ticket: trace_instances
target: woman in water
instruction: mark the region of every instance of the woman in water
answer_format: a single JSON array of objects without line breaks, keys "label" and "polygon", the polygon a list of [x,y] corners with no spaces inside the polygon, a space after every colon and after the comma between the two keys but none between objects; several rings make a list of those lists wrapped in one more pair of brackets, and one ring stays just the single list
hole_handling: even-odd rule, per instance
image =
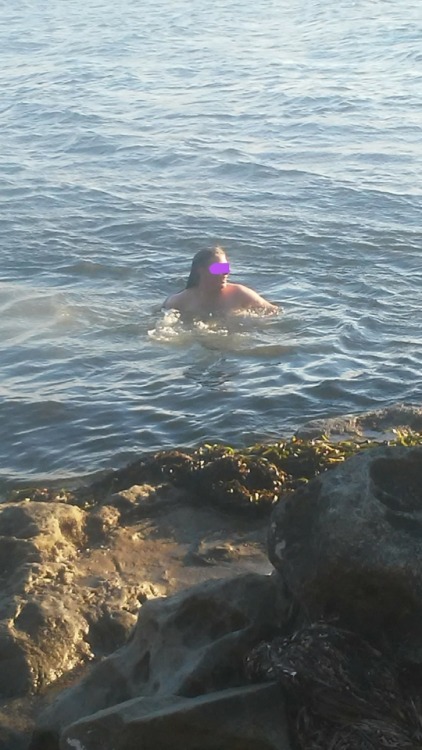
[{"label": "woman in water", "polygon": [[240,284],[230,283],[227,280],[230,270],[225,251],[220,247],[199,251],[193,258],[190,274],[185,289],[167,298],[164,304],[164,308],[178,310],[182,313],[193,315],[201,315],[224,314],[246,310],[260,311],[267,314],[278,312],[278,307],[269,302],[250,288]]}]

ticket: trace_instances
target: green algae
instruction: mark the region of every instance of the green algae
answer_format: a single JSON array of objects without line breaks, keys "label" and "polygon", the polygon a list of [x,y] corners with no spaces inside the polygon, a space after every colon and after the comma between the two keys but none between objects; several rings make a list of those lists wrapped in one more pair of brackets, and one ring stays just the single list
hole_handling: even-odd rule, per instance
[{"label": "green algae", "polygon": [[210,504],[233,512],[245,512],[259,517],[267,515],[278,500],[324,472],[342,463],[352,456],[362,451],[381,446],[422,446],[422,433],[405,430],[396,430],[394,439],[382,441],[349,439],[342,441],[334,441],[325,436],[315,439],[304,439],[293,436],[270,444],[258,443],[248,447],[238,448],[218,443],[205,443],[196,448],[184,448],[156,452],[121,469],[92,484],[73,491],[41,488],[18,490],[11,494],[9,501],[33,500],[51,502],[67,502],[84,508],[104,501],[105,496],[121,491],[136,484],[169,485],[184,490],[194,503]]},{"label": "green algae", "polygon": [[[258,515],[266,514],[273,504],[286,494],[294,491],[323,472],[333,468],[359,452],[384,445],[393,446],[422,446],[422,434],[409,431],[396,431],[396,437],[388,441],[364,440],[331,441],[326,435],[316,439],[303,439],[294,437],[270,444],[259,443],[248,447],[238,449],[220,444],[205,444],[193,452],[191,485],[195,485],[203,497],[207,497],[211,501],[227,508],[236,506],[236,510],[247,510]],[[231,471],[226,471],[229,464]]]}]

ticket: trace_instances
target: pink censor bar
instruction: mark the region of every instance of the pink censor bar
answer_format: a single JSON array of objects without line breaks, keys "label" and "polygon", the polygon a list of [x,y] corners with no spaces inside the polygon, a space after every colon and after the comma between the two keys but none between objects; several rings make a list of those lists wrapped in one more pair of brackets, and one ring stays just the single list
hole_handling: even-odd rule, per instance
[{"label": "pink censor bar", "polygon": [[217,262],[210,265],[209,268],[210,273],[216,275],[225,274],[229,274],[230,272],[230,267],[228,262],[225,263]]}]

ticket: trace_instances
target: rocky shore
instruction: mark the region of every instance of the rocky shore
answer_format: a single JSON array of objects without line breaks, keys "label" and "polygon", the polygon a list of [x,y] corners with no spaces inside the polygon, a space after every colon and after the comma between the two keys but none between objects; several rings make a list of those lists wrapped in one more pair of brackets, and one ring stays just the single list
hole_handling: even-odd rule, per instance
[{"label": "rocky shore", "polygon": [[0,661],[0,750],[200,750],[270,750],[419,747],[422,740],[422,475],[422,436],[402,429],[389,441],[377,446],[360,434],[296,438],[237,451],[227,446],[205,446],[150,455],[89,485],[72,489],[35,488],[16,491],[0,507]]}]

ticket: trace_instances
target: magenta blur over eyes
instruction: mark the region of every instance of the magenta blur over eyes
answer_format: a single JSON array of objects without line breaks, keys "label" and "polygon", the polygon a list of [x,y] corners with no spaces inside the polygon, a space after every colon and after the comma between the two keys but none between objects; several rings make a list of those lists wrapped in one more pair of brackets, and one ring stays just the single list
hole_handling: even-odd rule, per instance
[{"label": "magenta blur over eyes", "polygon": [[223,263],[221,262],[215,262],[210,265],[209,268],[210,273],[215,275],[228,274],[230,273],[230,267],[228,262]]}]

